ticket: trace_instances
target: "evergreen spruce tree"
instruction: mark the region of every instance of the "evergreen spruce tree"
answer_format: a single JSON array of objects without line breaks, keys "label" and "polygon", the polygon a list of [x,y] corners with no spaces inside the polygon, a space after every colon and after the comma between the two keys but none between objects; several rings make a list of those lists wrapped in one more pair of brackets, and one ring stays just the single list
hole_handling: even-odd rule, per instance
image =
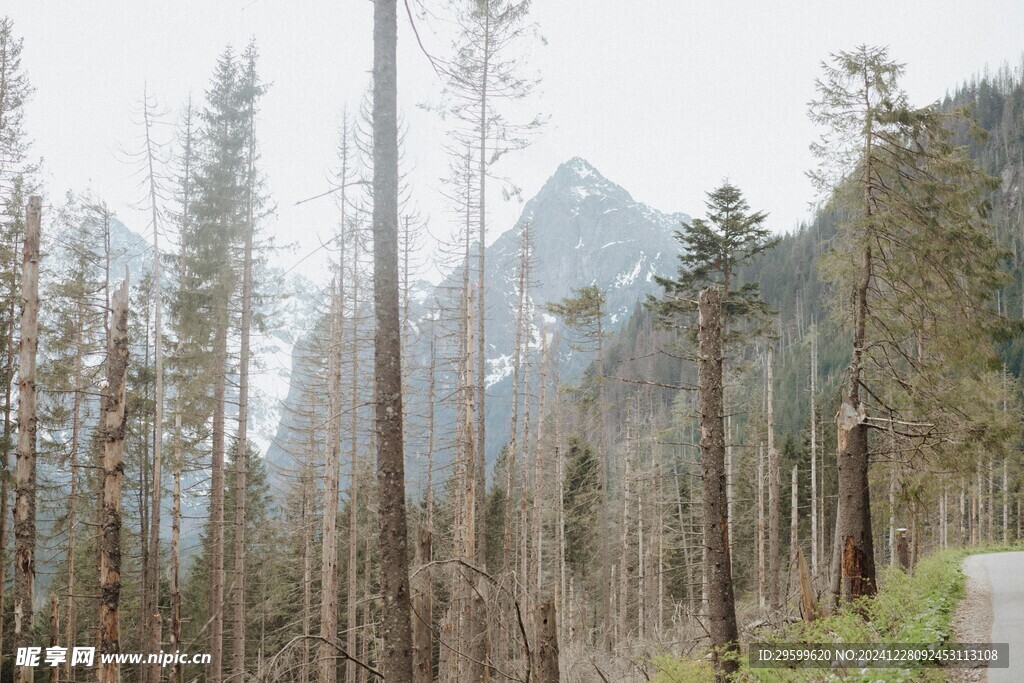
[{"label": "evergreen spruce tree", "polygon": [[719,286],[722,291],[723,319],[726,341],[734,341],[737,332],[730,333],[730,327],[751,317],[763,323],[768,313],[767,303],[762,299],[758,282],[738,282],[741,268],[764,252],[776,246],[779,241],[764,224],[768,214],[761,212],[752,212],[741,191],[727,180],[707,195],[705,219],[695,218],[674,233],[680,244],[678,273],[675,278],[655,276],[655,280],[664,290],[664,296],[659,299],[652,296],[647,299],[664,323],[674,325],[689,320],[683,315],[695,312],[699,291],[709,286]]},{"label": "evergreen spruce tree", "polygon": [[[10,478],[8,468],[14,448],[16,418],[14,410],[14,388],[17,382],[18,328],[21,282],[21,254],[28,201],[38,191],[34,177],[35,165],[27,162],[31,143],[24,130],[25,104],[32,95],[33,89],[21,64],[23,42],[15,33],[13,21],[8,17],[0,15],[0,375],[4,382],[2,413],[3,426],[0,443],[0,509],[7,510]],[[0,654],[4,653],[4,615],[7,536],[7,516],[0,514]]]},{"label": "evergreen spruce tree", "polygon": [[200,115],[200,128],[193,152],[195,163],[190,169],[187,205],[182,209],[188,220],[181,221],[178,258],[179,288],[173,297],[171,311],[179,341],[179,364],[191,361],[189,388],[199,422],[210,420],[211,480],[211,593],[209,601],[214,607],[209,633],[211,657],[210,680],[219,683],[223,676],[225,592],[224,555],[224,487],[226,440],[227,375],[231,370],[229,347],[233,326],[233,305],[243,273],[241,254],[250,223],[251,173],[250,144],[252,88],[258,88],[248,61],[242,65],[230,46],[221,54]]},{"label": "evergreen spruce tree", "polygon": [[23,41],[15,35],[13,21],[8,17],[0,17],[0,211],[11,211],[17,178],[33,173],[34,166],[27,161],[31,142],[24,131],[24,118],[25,106],[34,91],[21,64]]},{"label": "evergreen spruce tree", "polygon": [[[691,322],[692,312],[697,311],[698,362],[703,502],[704,576],[707,586],[709,628],[716,666],[716,680],[724,680],[738,670],[734,655],[738,645],[726,487],[724,414],[724,366],[726,341],[738,341],[740,334],[729,335],[729,322],[754,319],[763,322],[768,310],[756,283],[739,284],[735,281],[739,266],[778,244],[763,224],[768,216],[762,212],[752,213],[738,188],[725,181],[719,188],[708,194],[707,219],[696,219],[675,234],[682,248],[678,257],[680,262],[677,278],[656,278],[666,293],[660,301],[651,296],[649,301],[663,323],[674,326]],[[777,479],[778,455],[773,453],[771,475]],[[773,543],[773,551],[777,557],[777,543]]]},{"label": "evergreen spruce tree", "polygon": [[[94,562],[76,563],[82,541],[96,551],[95,544],[90,543],[91,500],[95,500],[94,477],[84,475],[94,470],[96,455],[93,441],[99,418],[99,408],[95,398],[103,373],[102,360],[106,343],[104,330],[106,279],[105,233],[102,212],[94,200],[69,194],[59,216],[60,237],[54,247],[50,263],[53,271],[47,273],[45,295],[49,309],[43,323],[46,353],[39,369],[41,424],[58,440],[47,455],[70,478],[66,489],[61,489],[54,502],[58,521],[55,531],[66,548],[63,559],[67,582],[62,596],[64,633],[62,639],[77,636],[79,609],[88,606],[81,598],[80,580],[87,585],[95,584]],[[75,672],[66,667],[68,680],[74,680]]]},{"label": "evergreen spruce tree", "polygon": [[954,143],[956,128],[970,125],[963,110],[941,111],[937,106],[913,107],[899,85],[904,66],[893,61],[885,48],[863,46],[832,56],[817,84],[818,99],[811,103],[811,118],[826,129],[820,142],[813,147],[822,164],[812,177],[845,213],[833,251],[826,260],[826,271],[836,290],[838,317],[852,329],[850,357],[837,419],[839,431],[839,505],[833,556],[833,594],[844,601],[875,593],[877,587],[872,533],[868,470],[870,456],[869,429],[894,430],[898,423],[918,447],[934,442],[932,431],[937,412],[925,408],[922,394],[954,406],[961,401],[954,392],[936,393],[948,383],[935,381],[953,367],[965,368],[991,360],[991,344],[980,343],[1000,326],[987,302],[1000,285],[999,256],[987,218],[990,196],[998,181],[980,170],[965,148]]}]

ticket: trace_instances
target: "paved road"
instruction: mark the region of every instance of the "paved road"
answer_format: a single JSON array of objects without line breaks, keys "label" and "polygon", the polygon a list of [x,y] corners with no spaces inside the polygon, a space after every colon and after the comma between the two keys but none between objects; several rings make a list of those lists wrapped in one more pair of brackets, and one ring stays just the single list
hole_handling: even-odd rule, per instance
[{"label": "paved road", "polygon": [[993,618],[989,642],[1009,642],[1010,669],[988,669],[988,682],[993,683],[1018,683],[1024,680],[1024,551],[970,556],[964,564],[965,572],[986,583],[989,587]]}]

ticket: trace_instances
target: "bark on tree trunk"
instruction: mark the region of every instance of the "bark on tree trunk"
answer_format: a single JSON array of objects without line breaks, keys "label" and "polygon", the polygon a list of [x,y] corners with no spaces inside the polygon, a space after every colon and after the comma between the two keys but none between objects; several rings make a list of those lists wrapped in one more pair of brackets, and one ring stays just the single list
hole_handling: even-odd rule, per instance
[{"label": "bark on tree trunk", "polygon": [[[126,427],[125,397],[128,360],[128,276],[114,294],[112,304],[112,320],[107,349],[107,382],[102,401],[102,418],[100,432],[103,445],[102,468],[103,479],[101,524],[99,633],[97,655],[114,654],[120,652],[120,627],[119,614],[121,583],[121,495],[124,472],[123,456]],[[97,669],[97,683],[120,683],[120,666],[116,663],[99,662]]]},{"label": "bark on tree trunk", "polygon": [[810,383],[810,392],[811,432],[810,437],[811,459],[811,574],[816,580],[818,573],[819,523],[817,502],[818,496],[817,443],[816,389],[817,361],[817,327],[812,322]]},{"label": "bark on tree trunk", "polygon": [[[72,423],[71,450],[69,459],[70,492],[68,500],[68,546],[66,557],[68,579],[66,597],[67,601],[66,614],[66,641],[72,648],[76,637],[75,570],[78,482],[78,455],[81,430],[82,376],[83,353],[81,331],[84,315],[82,309],[85,302],[78,302],[78,316],[79,328],[76,332],[76,356],[73,374],[74,392],[72,411]],[[66,678],[70,683],[75,680],[75,671],[69,657],[65,667]]]},{"label": "bark on tree trunk", "polygon": [[534,657],[534,669],[537,683],[556,683],[560,682],[559,667],[559,648],[555,604],[553,599],[547,599],[536,607],[533,616],[533,623],[535,636]]},{"label": "bark on tree trunk", "polygon": [[539,391],[538,422],[533,477],[533,507],[532,512],[534,552],[532,558],[533,564],[531,572],[534,582],[534,594],[538,600],[541,594],[543,566],[543,512],[542,503],[545,494],[543,486],[543,459],[545,420],[545,401],[547,373],[547,348],[546,333],[541,329],[541,367]]},{"label": "bark on tree trunk", "polygon": [[767,583],[765,535],[765,484],[764,480],[765,468],[764,447],[763,443],[759,445],[757,468],[757,539],[758,561],[757,573],[758,587],[758,602],[759,608],[763,613],[767,605]]},{"label": "bark on tree trunk", "polygon": [[212,461],[211,465],[210,538],[212,569],[210,610],[213,616],[210,630],[210,646],[211,662],[208,675],[210,683],[221,683],[223,674],[223,662],[224,582],[225,578],[224,561],[224,493],[225,415],[227,360],[227,335],[226,322],[221,320],[218,324],[214,346],[214,358],[215,372],[213,397],[214,409],[211,437]]},{"label": "bark on tree trunk", "polygon": [[[182,447],[182,425],[181,402],[179,397],[175,417],[175,433],[172,511],[171,554],[170,601],[171,601],[170,642],[171,647],[175,652],[182,645],[182,627],[180,581],[180,540],[181,518],[181,475],[183,454]],[[171,674],[171,682],[176,683],[183,683],[184,677],[183,665],[179,662],[174,663]]]},{"label": "bark on tree trunk", "polygon": [[1003,462],[1002,483],[1002,509],[1003,543],[1006,544],[1009,542],[1009,500],[1008,477],[1008,459],[1004,458]]},{"label": "bark on tree trunk", "polygon": [[731,409],[727,404],[726,431],[726,488],[728,503],[727,508],[729,525],[730,555],[734,552],[733,542],[734,536],[733,526],[734,520],[734,502],[735,498],[734,483],[734,468],[733,445],[734,440]]},{"label": "bark on tree trunk", "polygon": [[[506,497],[503,542],[503,574],[509,570],[512,550],[513,508],[511,504],[513,497],[513,487],[516,477],[519,424],[519,400],[522,364],[522,340],[526,292],[527,233],[528,223],[522,229],[519,259],[519,267],[517,291],[518,295],[517,318],[515,340],[515,347],[513,351],[513,376],[511,404],[511,417],[506,480]],[[520,535],[526,531],[521,528]],[[518,585],[519,581],[512,584]]]},{"label": "bark on tree trunk", "polygon": [[[360,310],[360,274],[359,270],[360,244],[359,235],[353,231],[351,243],[352,251],[351,299],[352,319],[351,323],[350,362],[351,383],[350,388],[350,465],[348,530],[349,536],[347,574],[346,629],[346,647],[349,653],[356,653],[358,632],[357,600],[358,586],[358,514],[360,505],[359,492],[359,409],[360,372],[359,361],[360,347],[356,312]],[[354,662],[348,659],[345,663],[346,683],[356,683],[358,671]],[[340,308],[344,310],[345,288],[343,278],[339,286]],[[344,263],[346,245],[344,235],[342,241],[342,263]],[[364,644],[368,635],[364,633]]]},{"label": "bark on tree trunk", "polygon": [[[58,647],[59,631],[59,622],[58,599],[56,594],[51,594],[50,599],[50,648]],[[49,683],[59,683],[60,666],[50,667],[49,678]]]},{"label": "bark on tree trunk", "polygon": [[398,296],[398,198],[397,67],[397,0],[375,0],[374,24],[373,107],[373,199],[375,339],[374,356],[376,408],[376,434],[380,532],[379,541],[382,607],[380,621],[381,650],[379,659],[384,678],[398,683],[412,679],[412,648],[405,498],[401,353],[401,331]]},{"label": "bark on tree trunk", "polygon": [[769,603],[772,611],[781,610],[780,589],[780,524],[781,490],[780,455],[774,443],[774,393],[773,370],[774,360],[773,341],[767,344],[766,373],[768,436],[768,582]]},{"label": "bark on tree trunk", "polygon": [[[22,278],[22,298],[19,376],[18,442],[15,472],[15,497],[14,520],[15,542],[14,611],[14,647],[31,647],[33,643],[33,610],[35,571],[34,556],[36,537],[36,359],[38,343],[39,292],[38,287],[40,250],[41,197],[34,196],[29,199],[26,217]],[[18,683],[32,683],[34,668],[20,667],[17,672]]]},{"label": "bark on tree trunk", "polygon": [[239,386],[238,427],[235,460],[235,500],[233,578],[233,630],[232,677],[236,683],[243,683],[245,676],[246,643],[245,564],[245,545],[247,474],[250,341],[252,321],[253,271],[253,245],[255,229],[254,209],[255,157],[254,120],[255,105],[250,101],[249,106],[248,174],[245,230],[243,256],[242,303],[240,326]]},{"label": "bark on tree trunk", "polygon": [[313,491],[312,473],[317,453],[316,430],[318,420],[315,393],[310,401],[308,431],[308,451],[301,478],[301,513],[302,537],[303,595],[302,626],[303,642],[299,678],[300,683],[309,683],[310,653],[310,642],[312,615],[312,532],[311,516]]},{"label": "bark on tree trunk", "polygon": [[[529,445],[531,419],[529,394],[527,393],[524,405],[523,428],[524,460],[520,476],[519,515],[519,531],[518,558],[519,562],[518,583],[521,587],[517,596],[527,613],[532,613],[532,597],[529,567],[530,559],[530,548],[528,510],[527,502],[530,494],[529,469]],[[525,388],[530,386],[529,370],[530,370],[529,356],[527,355],[523,364],[523,381]],[[484,492],[484,488],[480,486],[479,491]]]},{"label": "bark on tree trunk", "polygon": [[[338,423],[340,406],[339,397],[340,370],[338,357],[341,342],[340,323],[342,314],[335,289],[332,284],[330,314],[331,318],[328,348],[328,405],[327,410],[328,430],[324,477],[324,506],[322,524],[321,602],[320,609],[320,644],[318,650],[319,683],[332,683],[336,680],[337,596],[337,526],[338,508],[340,428]],[[349,601],[353,600],[353,596],[348,596]]]},{"label": "bark on tree trunk", "polygon": [[860,276],[855,290],[853,350],[841,407],[837,416],[839,501],[836,530],[837,572],[838,585],[833,587],[837,599],[845,601],[876,593],[876,575],[870,513],[870,495],[868,477],[868,432],[865,420],[865,409],[859,398],[865,342],[866,319],[868,310],[867,297],[872,274],[872,252],[869,245],[863,252]]},{"label": "bark on tree trunk", "polygon": [[794,587],[799,588],[799,573],[797,563],[797,552],[799,548],[799,538],[798,497],[798,467],[794,465],[791,476],[791,519],[790,530],[789,583],[791,592]]},{"label": "bark on tree trunk", "polygon": [[[558,503],[556,513],[557,544],[558,548],[559,594],[559,613],[563,615],[569,614],[566,556],[565,533],[565,492],[561,445],[561,398],[556,363],[555,372],[555,403],[556,407],[555,422],[555,446],[554,450],[555,464],[555,476],[558,489]],[[566,624],[563,618],[562,637],[568,638],[571,624]]]},{"label": "bark on tree trunk", "polygon": [[415,580],[413,600],[413,653],[414,657],[413,668],[413,683],[429,683],[433,680],[432,669],[432,613],[433,605],[431,568],[423,566],[431,562],[431,549],[432,541],[430,529],[421,525],[417,530],[417,539],[414,564],[420,571]]},{"label": "bark on tree trunk", "polygon": [[[475,563],[477,555],[478,527],[481,523],[478,511],[477,498],[483,496],[476,474],[475,409],[474,393],[478,387],[474,381],[476,346],[474,341],[476,329],[474,323],[476,310],[472,291],[467,291],[466,303],[464,372],[464,461],[462,467],[463,488],[465,492],[460,530],[462,537],[459,545],[465,562]],[[485,676],[483,661],[485,627],[483,621],[482,604],[478,599],[480,584],[476,573],[470,572],[459,584],[456,594],[460,596],[458,627],[460,650],[470,656],[458,658],[459,680],[482,681]]]},{"label": "bark on tree trunk", "polygon": [[716,288],[707,288],[699,294],[699,394],[700,406],[702,477],[704,516],[705,573],[708,580],[708,627],[715,664],[717,681],[724,681],[738,670],[738,635],[731,572],[724,465],[725,449],[723,415],[723,361],[721,307],[721,296]]},{"label": "bark on tree trunk", "polygon": [[[5,387],[3,418],[2,461],[0,463],[0,522],[0,558],[5,558],[7,550],[7,517],[8,491],[10,472],[9,468],[10,458],[12,423],[12,389],[14,382],[14,368],[15,346],[14,341],[15,321],[15,297],[11,297],[7,308],[8,324],[6,338]],[[6,562],[0,560],[0,614],[5,614]],[[0,618],[0,653],[4,652],[3,646],[4,620]]]},{"label": "bark on tree trunk", "polygon": [[874,595],[876,590],[874,556],[870,521],[867,442],[867,428],[865,424],[857,424],[847,431],[840,425],[840,439],[845,431],[847,435],[845,446],[842,450],[839,468],[839,501],[837,531],[840,553],[840,599],[846,601],[867,595]]},{"label": "bark on tree trunk", "polygon": [[890,471],[888,492],[889,514],[889,522],[890,566],[895,566],[896,562],[896,481],[895,463]]},{"label": "bark on tree trunk", "polygon": [[[160,650],[160,636],[161,622],[158,610],[159,602],[159,547],[162,486],[163,399],[162,300],[159,237],[160,229],[154,163],[155,152],[151,140],[150,129],[153,123],[148,98],[144,95],[142,106],[144,118],[147,166],[153,239],[152,274],[153,281],[155,388],[154,402],[155,408],[152,465],[153,488],[151,503],[148,558],[145,594],[147,598],[144,613],[146,617],[146,642],[147,652],[153,653]],[[158,666],[146,666],[143,671],[143,682],[148,683],[159,683],[160,674]],[[68,665],[69,675],[74,670]]]},{"label": "bark on tree trunk", "polygon": [[[628,540],[630,500],[630,481],[631,473],[630,452],[631,446],[627,446],[625,469],[623,480],[623,492],[618,577],[618,591],[616,599],[616,642],[621,643],[628,637],[628,605],[629,601],[628,560]],[[631,435],[627,432],[627,442],[631,440]]]}]

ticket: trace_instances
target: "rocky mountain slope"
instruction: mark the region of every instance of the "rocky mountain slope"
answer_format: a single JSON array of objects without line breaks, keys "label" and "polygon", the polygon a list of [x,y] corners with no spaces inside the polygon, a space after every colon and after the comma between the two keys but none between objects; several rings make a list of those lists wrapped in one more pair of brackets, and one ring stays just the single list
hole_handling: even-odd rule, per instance
[{"label": "rocky mountain slope", "polygon": [[[607,295],[605,329],[613,331],[623,324],[638,301],[656,289],[653,275],[673,272],[678,245],[672,233],[690,217],[683,213],[667,214],[634,200],[625,189],[604,177],[589,163],[578,157],[561,164],[534,198],[527,202],[516,225],[499,236],[486,250],[485,293],[486,313],[487,457],[491,461],[508,439],[510,417],[521,226],[529,222],[533,248],[528,307],[530,326],[529,345],[536,359],[542,329],[549,334],[560,330],[560,323],[544,311],[544,305],[571,295],[573,289],[596,283]],[[418,282],[410,296],[410,389],[406,408],[419,436],[426,411],[423,368],[429,363],[431,328],[436,332],[454,306],[451,299],[462,284],[462,264],[435,287]],[[266,453],[270,461],[285,470],[292,466],[285,444],[298,442],[301,430],[285,409],[276,436]],[[589,360],[589,354],[560,345],[561,381],[574,382]],[[302,400],[299,380],[292,381],[285,404],[295,404]],[[413,470],[424,440],[414,436],[408,446]],[[305,376],[303,353],[293,354],[292,377]],[[451,424],[442,405],[436,416],[438,424]],[[441,460],[445,459],[443,437],[434,444]]]}]

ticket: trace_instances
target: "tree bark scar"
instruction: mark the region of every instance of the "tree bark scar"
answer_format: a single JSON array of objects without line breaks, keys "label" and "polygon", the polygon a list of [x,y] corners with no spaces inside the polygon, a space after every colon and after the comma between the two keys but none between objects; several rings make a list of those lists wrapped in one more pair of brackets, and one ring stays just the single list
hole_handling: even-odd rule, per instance
[{"label": "tree bark scar", "polygon": [[846,536],[842,558],[842,573],[845,581],[850,581],[850,594],[855,596],[875,594],[874,585],[870,578],[865,576],[865,555],[852,536]]}]

